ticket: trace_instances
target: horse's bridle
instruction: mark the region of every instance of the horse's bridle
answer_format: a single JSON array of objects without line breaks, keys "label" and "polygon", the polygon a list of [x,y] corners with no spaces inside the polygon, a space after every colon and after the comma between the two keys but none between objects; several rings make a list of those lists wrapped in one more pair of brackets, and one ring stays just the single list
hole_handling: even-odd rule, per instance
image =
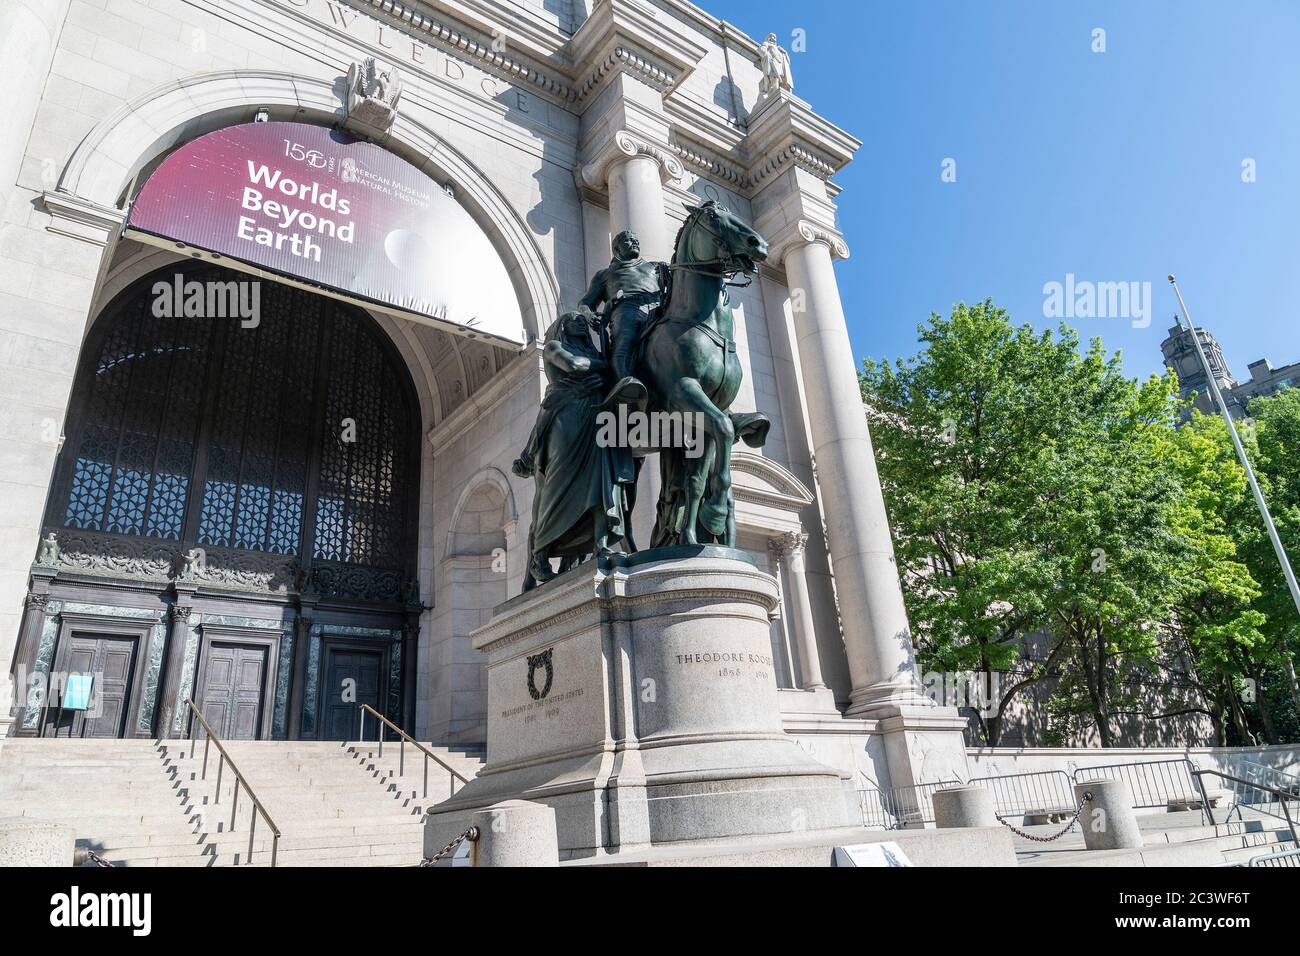
[{"label": "horse's bridle", "polygon": [[[698,262],[684,263],[670,263],[668,269],[686,271],[727,279],[734,275],[744,273],[744,268],[736,266],[735,260],[731,254],[724,256]],[[720,234],[703,221],[703,214],[705,210],[702,208],[693,214],[695,223],[718,242],[725,249],[728,243]],[[724,284],[730,287],[745,288],[753,283],[753,275],[747,275],[744,282],[736,282],[728,281]],[[719,270],[715,272],[708,270],[704,266],[720,266]]]}]

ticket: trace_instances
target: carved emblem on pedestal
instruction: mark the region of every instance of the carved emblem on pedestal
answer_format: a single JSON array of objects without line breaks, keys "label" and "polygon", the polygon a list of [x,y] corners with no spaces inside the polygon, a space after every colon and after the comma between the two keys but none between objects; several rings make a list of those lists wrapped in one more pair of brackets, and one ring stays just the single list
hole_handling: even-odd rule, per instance
[{"label": "carved emblem on pedestal", "polygon": [[[553,680],[553,648],[549,648],[539,654],[527,656],[528,670],[527,685],[531,697],[535,700],[542,700],[549,694]],[[544,684],[539,691],[535,678],[536,672],[539,668],[544,669],[545,673]]]}]

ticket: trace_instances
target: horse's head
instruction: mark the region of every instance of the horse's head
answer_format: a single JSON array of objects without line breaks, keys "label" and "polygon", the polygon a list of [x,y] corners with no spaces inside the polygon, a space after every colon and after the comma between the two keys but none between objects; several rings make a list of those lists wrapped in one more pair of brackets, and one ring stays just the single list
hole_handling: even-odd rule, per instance
[{"label": "horse's head", "polygon": [[675,261],[688,264],[717,265],[723,274],[754,274],[758,264],[766,259],[768,252],[767,242],[755,231],[723,206],[711,199],[697,206],[686,206],[689,214],[679,239]]}]

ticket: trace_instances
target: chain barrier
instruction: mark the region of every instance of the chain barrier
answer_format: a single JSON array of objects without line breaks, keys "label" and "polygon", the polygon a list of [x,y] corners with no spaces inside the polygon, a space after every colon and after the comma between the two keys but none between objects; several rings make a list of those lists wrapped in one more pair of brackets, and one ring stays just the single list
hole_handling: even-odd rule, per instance
[{"label": "chain barrier", "polygon": [[424,858],[419,865],[423,867],[431,867],[458,848],[462,842],[467,841],[474,842],[478,840],[479,834],[477,826],[471,826],[448,844],[432,857]]},{"label": "chain barrier", "polygon": [[84,847],[79,847],[74,852],[74,866],[81,866],[88,862],[93,862],[97,867],[104,868],[114,868],[115,865],[101,856],[91,849]]},{"label": "chain barrier", "polygon": [[1093,796],[1091,792],[1084,792],[1072,817],[1062,830],[1050,836],[1040,836],[1028,833],[1018,828],[999,817],[999,822],[1020,837],[1034,842],[1043,843],[1052,842],[1062,837],[1072,829],[1079,819],[1086,804],[1092,800]]}]

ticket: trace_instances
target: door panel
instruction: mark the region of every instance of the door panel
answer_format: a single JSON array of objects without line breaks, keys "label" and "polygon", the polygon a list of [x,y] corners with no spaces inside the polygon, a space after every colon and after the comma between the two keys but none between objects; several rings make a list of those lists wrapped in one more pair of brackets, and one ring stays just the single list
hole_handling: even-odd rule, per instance
[{"label": "door panel", "polygon": [[239,740],[259,739],[266,689],[267,649],[264,645],[250,645],[213,641],[207,648],[202,685],[201,710],[217,735],[222,739]]},{"label": "door panel", "polygon": [[[327,652],[326,677],[322,690],[322,739],[339,740],[355,739],[359,724],[359,705],[366,703],[383,713],[382,697],[384,689],[384,653],[380,650],[367,650],[331,648]],[[351,699],[345,699],[345,690],[354,686],[354,693],[346,695]]]},{"label": "door panel", "polygon": [[98,635],[79,632],[70,635],[66,661],[67,673],[92,674],[94,678],[90,709],[84,713],[78,712],[64,714],[60,727],[75,736],[109,738],[125,736],[138,643],[135,637]]}]

